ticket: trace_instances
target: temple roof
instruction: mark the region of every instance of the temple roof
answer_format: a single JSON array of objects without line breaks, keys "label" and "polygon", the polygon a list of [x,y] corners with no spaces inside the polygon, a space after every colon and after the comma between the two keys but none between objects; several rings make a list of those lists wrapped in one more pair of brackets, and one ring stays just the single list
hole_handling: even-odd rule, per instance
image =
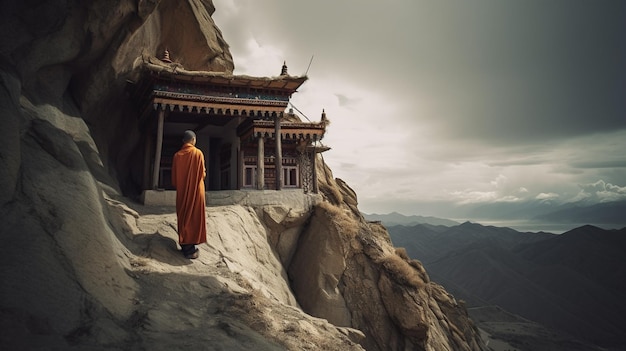
[{"label": "temple roof", "polygon": [[[280,130],[281,138],[285,140],[299,140],[303,139],[308,140],[317,141],[322,139],[325,133],[326,122],[305,122],[281,121],[280,126]],[[275,138],[275,125],[274,121],[268,120],[247,120],[238,127],[237,132],[240,137],[245,138],[250,137],[254,138],[259,137],[266,137]]]},{"label": "temple roof", "polygon": [[179,64],[170,61],[167,51],[163,60],[150,56],[142,56],[142,65],[143,71],[138,81],[133,83],[132,94],[141,111],[139,117],[140,121],[148,121],[155,110],[161,109],[169,112],[167,119],[170,124],[181,123],[188,125],[193,123],[198,129],[209,124],[222,126],[237,117],[251,117],[249,121],[239,126],[238,131],[239,135],[245,138],[263,136],[272,137],[275,132],[273,119],[285,115],[285,120],[281,121],[281,138],[286,139],[322,140],[327,122],[323,113],[322,122],[316,123],[305,123],[287,119],[289,114],[284,113],[292,93],[307,80],[307,76],[295,77],[288,75],[285,64],[279,77],[255,77],[244,75],[234,75],[223,72],[201,71],[187,71]]},{"label": "temple roof", "polygon": [[235,75],[225,72],[203,71],[190,71],[183,68],[180,64],[172,63],[168,63],[154,57],[143,55],[143,67],[158,77],[166,78],[183,83],[204,84],[210,84],[233,87],[244,87],[260,89],[278,90],[282,90],[290,94],[296,91],[308,78],[305,76],[298,76],[282,75],[274,77],[256,77],[245,75]]}]

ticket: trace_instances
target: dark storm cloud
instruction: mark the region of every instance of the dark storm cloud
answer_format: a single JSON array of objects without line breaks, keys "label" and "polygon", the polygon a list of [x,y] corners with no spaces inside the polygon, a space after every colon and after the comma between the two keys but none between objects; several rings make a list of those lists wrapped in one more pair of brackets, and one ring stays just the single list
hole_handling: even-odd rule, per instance
[{"label": "dark storm cloud", "polygon": [[361,85],[383,88],[408,102],[417,95],[428,109],[429,115],[413,119],[414,123],[435,123],[439,133],[460,138],[480,139],[487,143],[502,144],[532,142],[626,128],[626,101],[623,94],[626,89],[626,1],[503,1],[487,0],[466,2],[452,1],[314,1],[273,1],[238,1],[247,19],[256,18],[255,23],[231,23],[224,37],[239,37],[238,31],[252,31],[259,41],[285,45],[292,74],[304,73],[313,54],[310,76],[345,74]]},{"label": "dark storm cloud", "polygon": [[437,96],[448,96],[446,100],[437,101],[443,128],[452,136],[478,138],[500,144],[520,143],[581,135],[591,132],[626,128],[624,91],[626,75],[621,63],[626,61],[626,52],[622,33],[626,32],[626,22],[623,5],[616,2],[583,2],[564,2],[524,2],[499,2],[486,7],[477,6],[458,18],[456,34],[451,40],[453,44],[446,54],[452,57],[435,70],[440,76],[432,79],[440,85],[434,87]]},{"label": "dark storm cloud", "polygon": [[589,168],[593,169],[602,168],[622,168],[626,169],[626,158],[620,158],[622,159],[604,160],[590,160],[578,161],[570,163],[571,166],[575,168]]}]

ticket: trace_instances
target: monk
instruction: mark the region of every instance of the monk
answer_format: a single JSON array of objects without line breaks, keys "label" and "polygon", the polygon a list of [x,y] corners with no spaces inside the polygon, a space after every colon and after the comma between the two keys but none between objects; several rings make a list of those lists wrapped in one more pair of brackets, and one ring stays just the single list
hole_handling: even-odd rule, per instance
[{"label": "monk", "polygon": [[179,244],[183,255],[188,259],[195,259],[199,257],[199,251],[195,245],[206,242],[205,201],[205,191],[204,180],[206,176],[204,157],[202,151],[195,147],[196,141],[196,135],[192,130],[186,130],[183,136],[183,147],[174,155],[172,165],[172,183],[176,190],[176,208],[178,223]]}]

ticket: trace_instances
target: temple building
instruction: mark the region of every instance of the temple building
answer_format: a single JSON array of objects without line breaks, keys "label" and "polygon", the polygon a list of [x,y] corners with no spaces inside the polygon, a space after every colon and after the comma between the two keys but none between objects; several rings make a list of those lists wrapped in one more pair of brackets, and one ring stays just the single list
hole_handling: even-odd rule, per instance
[{"label": "temple building", "polygon": [[137,102],[139,123],[144,139],[143,190],[173,190],[171,183],[171,164],[174,153],[180,149],[182,135],[185,130],[193,130],[197,136],[196,146],[204,152],[207,171],[205,186],[207,191],[228,190],[278,190],[297,187],[305,192],[317,193],[316,154],[328,150],[318,142],[324,137],[327,121],[324,111],[319,122],[302,122],[292,111],[286,112],[291,97],[306,80],[306,76],[290,76],[284,64],[280,76],[270,78],[228,74],[223,72],[188,71],[171,61],[167,50],[161,60],[153,57],[144,58],[143,69],[140,80],[133,84],[133,100]]}]

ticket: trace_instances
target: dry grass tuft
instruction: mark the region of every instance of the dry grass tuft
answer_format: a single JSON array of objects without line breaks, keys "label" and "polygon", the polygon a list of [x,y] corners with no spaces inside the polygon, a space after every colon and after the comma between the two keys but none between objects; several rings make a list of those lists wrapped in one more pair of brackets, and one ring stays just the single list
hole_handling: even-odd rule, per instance
[{"label": "dry grass tuft", "polygon": [[[380,263],[382,266],[390,275],[395,281],[404,285],[411,286],[417,288],[422,288],[426,285],[424,281],[417,270],[406,260],[398,254],[391,254],[380,259]],[[404,254],[406,254],[405,250]]]},{"label": "dry grass tuft", "polygon": [[330,218],[332,223],[334,223],[339,230],[339,232],[344,233],[353,238],[358,234],[359,228],[359,221],[350,215],[352,214],[348,212],[340,207],[334,205],[329,202],[321,202],[318,206],[325,211]]},{"label": "dry grass tuft", "polygon": [[333,177],[332,172],[328,166],[324,163],[323,159],[318,159],[317,166],[317,171],[319,176],[318,180],[319,190],[332,204],[339,205],[344,202],[344,196],[340,188],[337,183]]},{"label": "dry grass tuft", "polygon": [[407,252],[405,248],[401,247],[397,247],[396,249],[395,247],[395,253],[399,256],[406,261],[409,261],[410,259]]},{"label": "dry grass tuft", "polygon": [[395,248],[395,253],[404,260],[417,271],[422,281],[426,282],[430,281],[425,269],[421,261],[415,259],[411,259],[408,255],[406,249],[402,247],[397,247],[399,248]]},{"label": "dry grass tuft", "polygon": [[336,205],[340,204],[344,201],[343,196],[339,187],[335,186],[333,182],[333,184],[325,183],[321,183],[320,186],[320,190],[327,198],[330,202]]}]

